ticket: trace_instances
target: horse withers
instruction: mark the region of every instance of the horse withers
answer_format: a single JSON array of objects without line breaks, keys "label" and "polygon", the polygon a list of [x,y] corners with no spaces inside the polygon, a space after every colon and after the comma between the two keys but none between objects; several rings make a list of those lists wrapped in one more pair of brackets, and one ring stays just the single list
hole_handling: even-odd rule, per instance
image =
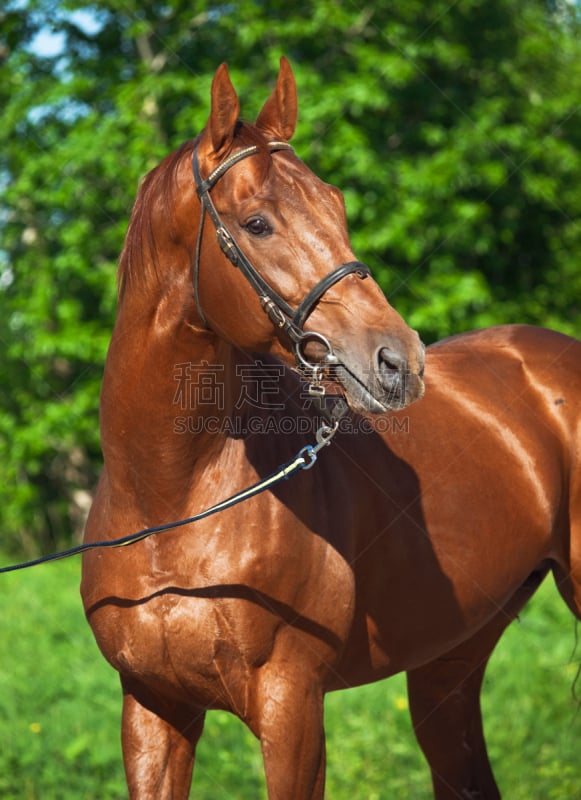
[{"label": "horse withers", "polygon": [[428,349],[424,389],[424,347],[394,310],[350,248],[341,194],[311,173],[289,147],[297,116],[296,90],[291,68],[283,58],[276,87],[253,125],[239,121],[239,103],[224,65],[213,78],[210,120],[201,135],[172,154],[145,178],[137,197],[121,259],[119,308],[106,365],[100,406],[104,467],[87,526],[87,542],[193,515],[269,474],[311,440],[320,423],[321,407],[306,400],[339,385],[352,409],[313,468],[212,517],[117,550],[93,551],[84,555],[82,592],[86,613],[102,653],[120,674],[123,696],[122,745],[131,798],[187,798],[206,710],[223,708],[239,716],[260,740],[269,797],[281,800],[323,798],[325,766],[323,694],[407,671],[413,726],[431,768],[436,798],[499,797],[486,752],[478,699],[486,662],[498,638],[550,569],[575,615],[581,610],[580,485],[578,457],[581,344],[569,338],[533,327],[502,327],[461,336]]}]

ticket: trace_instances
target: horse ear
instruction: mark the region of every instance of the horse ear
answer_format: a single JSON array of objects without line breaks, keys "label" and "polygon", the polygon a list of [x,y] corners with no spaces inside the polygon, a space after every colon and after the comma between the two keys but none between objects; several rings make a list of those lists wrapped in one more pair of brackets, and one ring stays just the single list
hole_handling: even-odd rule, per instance
[{"label": "horse ear", "polygon": [[298,109],[296,83],[290,64],[284,56],[280,60],[280,69],[275,89],[265,103],[256,121],[256,126],[268,135],[278,140],[289,141],[293,134],[296,126]]},{"label": "horse ear", "polygon": [[233,140],[236,124],[239,118],[240,108],[238,97],[228,73],[227,64],[223,63],[217,70],[212,82],[211,93],[211,113],[206,127],[215,154],[219,156],[228,149]]}]

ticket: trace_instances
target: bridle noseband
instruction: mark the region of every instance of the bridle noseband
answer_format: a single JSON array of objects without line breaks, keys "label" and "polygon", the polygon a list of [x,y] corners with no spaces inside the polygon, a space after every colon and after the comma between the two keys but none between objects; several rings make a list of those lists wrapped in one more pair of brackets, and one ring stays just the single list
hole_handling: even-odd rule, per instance
[{"label": "bridle noseband", "polygon": [[[239,268],[258,295],[261,304],[274,326],[284,331],[291,340],[296,360],[301,367],[316,373],[320,368],[308,362],[301,349],[309,341],[317,341],[325,346],[328,351],[323,360],[325,367],[337,363],[331,344],[326,337],[315,331],[305,331],[303,325],[323,295],[334,285],[346,276],[354,273],[364,280],[370,273],[369,267],[358,261],[344,263],[327,275],[310,290],[296,309],[292,308],[268,283],[254,267],[226,228],[210,196],[210,191],[219,179],[233,166],[244,159],[261,151],[255,144],[245,147],[231,154],[214,169],[206,179],[202,179],[199,168],[198,155],[199,144],[194,151],[192,165],[196,188],[201,204],[200,222],[193,269],[193,285],[195,302],[203,322],[208,327],[207,320],[202,309],[199,292],[199,281],[201,246],[206,211],[215,225],[217,240],[221,249],[235,267]],[[267,144],[270,152],[293,149],[287,142],[273,141]]]}]

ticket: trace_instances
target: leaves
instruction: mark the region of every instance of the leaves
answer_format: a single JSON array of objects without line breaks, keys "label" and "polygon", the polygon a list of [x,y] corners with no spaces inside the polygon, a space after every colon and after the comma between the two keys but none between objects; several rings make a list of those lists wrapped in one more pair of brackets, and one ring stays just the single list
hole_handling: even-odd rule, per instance
[{"label": "leaves", "polygon": [[[116,264],[139,179],[169,151],[197,133],[208,118],[210,80],[219,62],[228,60],[246,119],[255,117],[275,80],[280,54],[290,57],[299,84],[300,116],[295,142],[298,152],[315,171],[344,190],[355,252],[369,264],[393,303],[428,342],[457,331],[500,322],[534,322],[576,334],[580,315],[581,189],[581,44],[579,12],[574,4],[504,0],[360,5],[329,0],[259,3],[166,2],[33,0],[9,3],[0,14],[0,188],[0,376],[0,525],[15,549],[53,549],[78,533],[83,517],[74,497],[91,489],[99,468],[97,417],[98,387],[115,310]],[[40,49],[50,31],[50,52]]]}]

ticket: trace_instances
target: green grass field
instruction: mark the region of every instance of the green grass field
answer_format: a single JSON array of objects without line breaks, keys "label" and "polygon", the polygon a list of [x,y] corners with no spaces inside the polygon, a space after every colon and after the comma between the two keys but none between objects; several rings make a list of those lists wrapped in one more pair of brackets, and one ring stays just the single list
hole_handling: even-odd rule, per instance
[{"label": "green grass field", "polygon": [[[78,591],[79,561],[70,560],[0,577],[0,799],[5,800],[114,800],[126,797],[119,739],[120,694],[116,675],[101,658],[82,613]],[[573,800],[581,797],[581,715],[571,693],[581,649],[575,654],[575,625],[548,579],[516,624],[507,631],[489,666],[483,702],[491,757],[503,795],[507,800]],[[326,704],[328,755],[327,799],[334,800],[426,800],[431,797],[429,774],[412,736],[403,675],[378,684],[328,696]],[[265,796],[259,745],[238,720],[225,713],[210,713],[198,756],[192,796],[204,800],[259,800]]]}]

